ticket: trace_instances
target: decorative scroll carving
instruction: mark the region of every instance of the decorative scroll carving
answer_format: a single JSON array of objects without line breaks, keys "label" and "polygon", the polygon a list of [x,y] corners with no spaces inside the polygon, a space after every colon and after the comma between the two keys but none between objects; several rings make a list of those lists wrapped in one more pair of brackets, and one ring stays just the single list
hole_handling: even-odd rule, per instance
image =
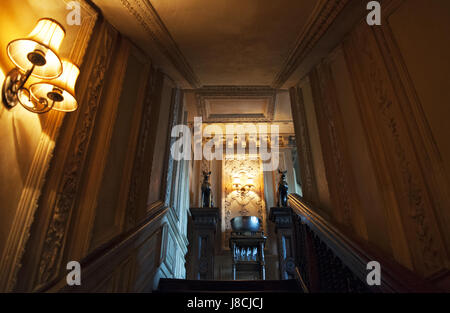
[{"label": "decorative scroll carving", "polygon": [[298,153],[300,159],[299,161],[302,186],[303,197],[308,201],[318,206],[318,193],[315,178],[311,148],[307,123],[306,117],[306,113],[303,96],[302,88],[291,88],[290,91],[292,112],[294,116],[294,125],[296,130]]},{"label": "decorative scroll carving", "polygon": [[410,106],[410,100],[404,96],[402,89],[397,90],[393,89],[398,80],[398,73],[395,67],[386,62],[391,56],[383,33],[376,31],[369,31],[361,24],[352,34],[345,46],[348,65],[353,78],[353,84],[359,101],[363,119],[369,129],[368,133],[370,146],[377,167],[384,170],[379,172],[381,182],[396,193],[394,203],[388,204],[390,209],[398,207],[413,258],[415,267],[425,276],[431,275],[445,267],[446,253],[434,213],[433,202],[422,171],[420,167],[417,153],[413,143],[419,138],[412,138],[408,130],[405,114],[401,106]]},{"label": "decorative scroll carving", "polygon": [[[252,159],[248,158],[243,160],[237,159],[225,159],[223,162],[223,168],[224,190],[225,194],[224,199],[224,203],[222,215],[222,234],[224,237],[223,243],[226,248],[228,245],[228,240],[231,230],[231,226],[230,222],[233,217],[241,215],[250,215],[259,217],[263,222],[263,230],[265,227],[266,215],[265,204],[263,197],[264,193],[263,188],[261,163],[260,159]],[[254,191],[250,191],[244,196],[241,195],[239,191],[234,191],[232,187],[232,179],[240,173],[244,173],[250,177],[253,177],[255,186]]]},{"label": "decorative scroll carving", "polygon": [[108,29],[104,28],[100,41],[99,51],[94,63],[93,69],[89,77],[89,83],[81,106],[83,113],[81,116],[82,121],[80,127],[74,136],[74,146],[71,154],[67,157],[63,176],[57,196],[56,203],[53,213],[46,235],[40,261],[36,284],[41,285],[47,283],[58,273],[64,245],[67,229],[77,193],[88,148],[96,115],[104,85],[104,78],[110,63],[112,55],[114,39],[112,32]]},{"label": "decorative scroll carving", "polygon": [[147,84],[148,91],[144,105],[144,110],[141,125],[140,135],[138,140],[136,156],[135,157],[131,179],[130,188],[128,195],[127,206],[126,213],[127,211],[127,226],[130,227],[136,224],[136,214],[138,203],[137,199],[142,181],[142,175],[145,159],[145,152],[150,133],[151,120],[151,116],[153,105],[154,95],[156,84],[156,72],[154,69],[149,76],[149,80]]},{"label": "decorative scroll carving", "polygon": [[178,46],[163,23],[156,11],[148,0],[120,0],[122,4],[135,18],[139,24],[150,36],[159,47],[161,51],[170,61],[180,73],[193,88],[197,88],[201,87],[200,81],[194,72],[192,68],[180,50]]},{"label": "decorative scroll carving", "polygon": [[390,26],[391,15],[395,13],[397,9],[403,5],[411,5],[405,0],[384,0],[382,6],[382,16],[386,20],[382,22],[388,27],[383,27],[378,31],[374,33],[381,38],[380,43],[387,48],[381,50],[389,53],[386,58],[389,67],[395,68],[399,79],[395,79],[393,86],[398,95],[403,95],[408,99],[402,106],[403,112],[416,148],[417,156],[421,163],[422,168],[428,170],[424,173],[424,177],[429,187],[430,197],[436,209],[435,211],[438,223],[440,223],[444,238],[446,238],[446,246],[450,248],[450,232],[447,227],[450,221],[450,216],[448,208],[450,205],[450,182],[446,174],[443,164],[441,153],[433,134],[423,106],[427,104],[422,104],[409,73],[400,50],[399,45]]},{"label": "decorative scroll carving", "polygon": [[280,72],[276,76],[272,85],[273,88],[281,88],[282,86],[289,78],[301,62],[325,33],[336,18],[348,2],[350,0],[319,0],[308,22],[300,34],[293,49],[284,63],[283,67]]},{"label": "decorative scroll carving", "polygon": [[[11,291],[16,284],[17,274],[21,266],[21,259],[25,251],[25,247],[30,235],[30,230],[45,181],[45,176],[52,160],[55,145],[65,114],[54,111],[50,111],[40,137],[38,145],[27,176],[11,229],[0,263],[0,290],[5,291]],[[83,62],[83,58],[97,18],[97,12],[88,4],[84,1],[80,1],[83,18],[71,50],[69,59],[80,67]]]},{"label": "decorative scroll carving", "polygon": [[316,111],[319,125],[319,129],[324,155],[327,178],[329,182],[331,196],[334,200],[336,207],[341,213],[335,216],[342,224],[354,229],[358,227],[355,215],[358,214],[356,208],[359,208],[358,200],[352,190],[355,190],[352,169],[346,162],[348,162],[346,143],[342,126],[342,122],[338,106],[334,82],[332,78],[331,71],[328,64],[324,62],[317,67],[311,74],[311,85],[314,97],[314,101],[318,108]]}]

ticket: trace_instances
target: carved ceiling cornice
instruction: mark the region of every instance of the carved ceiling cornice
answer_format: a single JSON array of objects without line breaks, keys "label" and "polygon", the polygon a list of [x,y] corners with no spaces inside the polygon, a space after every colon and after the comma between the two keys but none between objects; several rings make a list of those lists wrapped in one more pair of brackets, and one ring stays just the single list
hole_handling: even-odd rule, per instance
[{"label": "carved ceiling cornice", "polygon": [[[231,138],[226,134],[219,135],[215,134],[214,136],[206,137],[202,137],[202,145],[204,145],[212,140],[219,140],[214,144],[217,146],[222,146],[226,149],[227,147],[232,148],[236,150],[238,146],[245,149],[246,153],[250,152],[249,151],[250,145],[259,149],[263,140],[269,150],[272,148],[272,144],[273,134],[246,134],[242,136],[235,135]],[[296,143],[295,134],[281,134],[277,136],[276,143],[278,146],[278,148],[296,148]]]},{"label": "carved ceiling cornice", "polygon": [[219,86],[221,85],[216,86],[210,85],[212,86],[205,86],[196,90],[196,94],[211,95],[235,95],[233,94],[242,95],[273,95],[277,91],[269,86],[250,86],[252,85],[238,86],[235,85],[231,86],[230,85],[224,86]]},{"label": "carved ceiling cornice", "polygon": [[173,65],[193,88],[201,88],[201,82],[194,72],[191,66],[174,40],[149,0],[119,0],[122,4],[134,17],[147,34],[149,34],[153,40],[158,46],[163,54]]},{"label": "carved ceiling cornice", "polygon": [[[269,86],[208,86],[196,90],[197,106],[197,110],[204,122],[208,123],[221,122],[268,122],[273,121],[274,117],[275,106],[277,91]],[[265,111],[260,114],[225,114],[215,115],[209,114],[207,106],[208,101],[215,100],[230,100],[228,99],[245,100],[267,100],[267,107]]]},{"label": "carved ceiling cornice", "polygon": [[[124,8],[131,14],[142,29],[155,43],[164,57],[169,61],[193,89],[198,89],[202,92],[214,89],[222,89],[222,86],[215,86],[203,87],[201,82],[188,61],[171,35],[153,6],[149,0],[119,0]],[[327,31],[344,8],[349,2],[349,0],[319,0],[305,27],[303,27],[282,67],[275,77],[270,87],[256,87],[260,89],[276,89],[281,88],[292,75],[322,37]],[[245,88],[240,87],[236,87],[236,90],[245,91]],[[256,86],[248,86],[249,90],[254,89]]]},{"label": "carved ceiling cornice", "polygon": [[280,71],[276,76],[272,84],[272,88],[280,88],[290,77],[298,67],[303,60],[327,31],[341,11],[342,11],[349,0],[320,0],[310,17],[308,22],[298,37],[294,46]]}]

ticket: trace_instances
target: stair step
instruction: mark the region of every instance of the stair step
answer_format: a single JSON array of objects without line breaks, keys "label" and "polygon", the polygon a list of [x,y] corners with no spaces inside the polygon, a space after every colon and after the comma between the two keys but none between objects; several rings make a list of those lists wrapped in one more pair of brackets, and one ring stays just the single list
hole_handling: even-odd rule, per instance
[{"label": "stair step", "polygon": [[228,281],[206,280],[194,280],[172,279],[161,279],[159,283],[158,290],[160,292],[169,292],[190,293],[194,292],[199,293],[212,293],[216,292],[225,293],[237,292],[242,293],[256,292],[260,293],[267,292],[284,292],[282,293],[291,292],[300,292],[298,284],[295,280],[248,280]]}]

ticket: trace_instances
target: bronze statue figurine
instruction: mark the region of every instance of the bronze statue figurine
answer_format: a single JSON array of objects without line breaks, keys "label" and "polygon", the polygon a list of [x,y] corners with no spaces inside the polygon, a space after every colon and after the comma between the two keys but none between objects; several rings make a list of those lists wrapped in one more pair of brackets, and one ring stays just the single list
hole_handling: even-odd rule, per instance
[{"label": "bronze statue figurine", "polygon": [[277,170],[281,174],[280,179],[278,186],[278,193],[277,206],[280,207],[287,207],[288,191],[288,184],[286,181],[286,175],[287,171],[283,171]]},{"label": "bronze statue figurine", "polygon": [[207,172],[203,171],[204,180],[201,186],[201,190],[202,194],[201,195],[201,199],[202,207],[213,207],[213,199],[211,189],[211,185],[208,180],[209,180],[209,176],[211,175],[211,171]]}]

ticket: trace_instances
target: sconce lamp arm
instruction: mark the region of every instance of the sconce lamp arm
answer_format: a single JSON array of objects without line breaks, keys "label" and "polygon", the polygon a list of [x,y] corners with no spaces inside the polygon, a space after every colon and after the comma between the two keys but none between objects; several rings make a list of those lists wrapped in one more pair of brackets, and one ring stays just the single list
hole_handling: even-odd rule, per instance
[{"label": "sconce lamp arm", "polygon": [[[33,71],[34,71],[35,65],[33,64],[31,68],[28,70],[26,72],[23,76],[19,76],[21,77],[15,82],[14,83],[14,91],[18,92],[19,90],[23,89],[30,76],[31,76]],[[17,84],[17,88],[16,86]]]},{"label": "sconce lamp arm", "polygon": [[46,98],[42,98],[42,97],[37,100],[32,99],[30,92],[27,88],[22,87],[22,88],[18,90],[18,93],[25,93],[27,97],[29,102],[34,104],[38,103],[41,107],[40,109],[35,109],[35,107],[29,107],[31,106],[24,104],[21,100],[21,96],[17,97],[18,102],[26,109],[31,112],[41,114],[49,112],[53,107],[55,103],[55,101],[54,100],[50,102],[49,106],[49,102]]},{"label": "sconce lamp arm", "polygon": [[[35,68],[35,64],[31,68],[24,73],[16,68],[10,71],[7,76],[7,79],[5,80],[2,92],[3,98],[4,103],[10,108],[14,107],[18,102],[26,109],[31,112],[40,114],[45,113],[51,110],[55,103],[54,99],[50,104],[48,100],[44,98],[39,98],[38,100],[32,99],[30,92],[25,86],[26,83],[32,74]],[[26,105],[21,99],[21,95],[25,94],[28,99],[28,102],[33,104],[34,106]],[[37,103],[40,106],[36,106]]]}]

